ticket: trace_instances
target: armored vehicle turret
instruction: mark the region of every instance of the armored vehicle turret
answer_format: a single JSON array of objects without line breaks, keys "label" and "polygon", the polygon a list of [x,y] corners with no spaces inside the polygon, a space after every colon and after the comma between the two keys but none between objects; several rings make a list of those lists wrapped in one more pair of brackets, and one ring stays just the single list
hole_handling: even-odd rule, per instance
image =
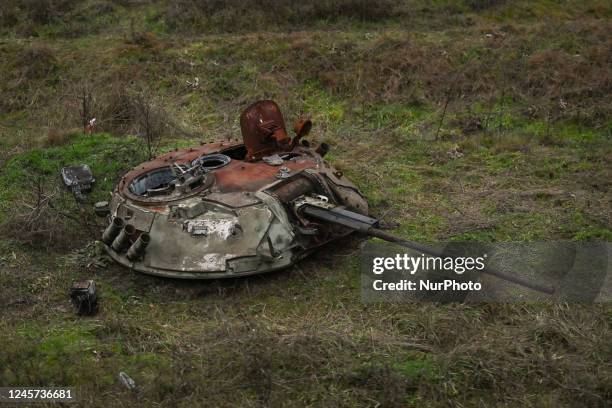
[{"label": "armored vehicle turret", "polygon": [[288,137],[283,116],[274,101],[259,101],[246,109],[241,116],[242,142],[218,142],[172,151],[141,164],[125,174],[114,190],[109,204],[110,220],[102,239],[108,252],[117,262],[141,272],[161,276],[204,279],[247,275],[271,271],[288,267],[318,247],[353,232],[349,227],[305,217],[300,209],[309,204],[316,204],[339,212],[347,211],[373,224],[375,220],[368,217],[368,204],[357,188],[341,173],[323,159],[328,147],[324,144],[312,149],[304,138],[312,126],[309,119],[298,120],[294,126],[295,136]]}]

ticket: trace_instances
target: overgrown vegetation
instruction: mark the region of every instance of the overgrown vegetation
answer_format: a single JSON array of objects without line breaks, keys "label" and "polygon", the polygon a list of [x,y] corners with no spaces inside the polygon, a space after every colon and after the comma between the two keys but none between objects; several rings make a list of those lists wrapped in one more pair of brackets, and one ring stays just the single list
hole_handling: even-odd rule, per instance
[{"label": "overgrown vegetation", "polygon": [[[611,6],[605,1],[452,1],[388,0],[382,2],[261,0],[238,1],[42,0],[6,0],[0,9],[0,268],[0,385],[78,385],[81,406],[129,405],[294,406],[606,406],[611,397],[610,305],[449,305],[427,304],[395,305],[362,304],[359,296],[358,237],[322,251],[290,270],[267,276],[220,282],[178,282],[142,276],[110,264],[94,241],[101,231],[90,204],[104,199],[124,172],[155,153],[204,141],[239,138],[238,113],[255,99],[274,98],[281,106],[288,122],[302,113],[313,115],[312,143],[327,141],[333,148],[327,157],[365,191],[374,214],[406,238],[423,241],[611,240],[610,184],[612,67]],[[75,318],[65,295],[71,280],[94,277],[102,292],[102,309],[96,318]],[[85,203],[78,203],[61,184],[58,173],[63,165],[89,163],[97,180]],[[135,394],[122,387],[116,377],[125,370],[139,385]],[[82,134],[90,119],[97,118],[92,134]]]}]

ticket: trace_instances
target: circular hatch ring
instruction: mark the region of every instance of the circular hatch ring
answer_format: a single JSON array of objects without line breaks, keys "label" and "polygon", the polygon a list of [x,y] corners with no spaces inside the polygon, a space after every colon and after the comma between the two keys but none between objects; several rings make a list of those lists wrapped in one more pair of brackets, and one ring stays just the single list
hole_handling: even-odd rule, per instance
[{"label": "circular hatch ring", "polygon": [[164,166],[149,170],[137,176],[128,184],[123,187],[121,194],[134,201],[144,204],[150,204],[170,202],[190,197],[210,187],[214,182],[215,178],[213,174],[204,173],[192,180],[187,190],[183,188],[179,189],[175,188],[175,181],[177,177],[170,166]]},{"label": "circular hatch ring", "polygon": [[231,158],[225,154],[217,153],[208,154],[201,156],[193,161],[192,161],[191,165],[196,166],[198,165],[206,172],[217,169],[223,167],[227,165],[231,162]]}]

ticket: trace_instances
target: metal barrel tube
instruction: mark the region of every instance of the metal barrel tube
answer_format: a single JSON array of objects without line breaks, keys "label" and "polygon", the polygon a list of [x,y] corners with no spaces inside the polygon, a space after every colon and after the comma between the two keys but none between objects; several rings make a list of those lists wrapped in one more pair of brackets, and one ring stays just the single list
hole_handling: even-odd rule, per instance
[{"label": "metal barrel tube", "polygon": [[[304,215],[328,222],[345,226],[359,232],[417,251],[438,257],[445,256],[443,251],[403,239],[376,228],[363,215],[349,212],[345,210],[340,212],[328,209],[310,205],[303,205],[302,212]],[[553,294],[556,290],[550,286],[533,282],[521,277],[488,267],[480,272],[495,276],[498,278],[547,294]]]},{"label": "metal barrel tube", "polygon": [[287,203],[293,200],[298,197],[308,193],[313,192],[315,188],[313,183],[305,177],[301,177],[282,185],[274,190],[275,195],[279,198],[282,203]]},{"label": "metal barrel tube", "polygon": [[127,254],[127,258],[131,261],[135,261],[139,259],[143,256],[148,245],[150,241],[150,235],[143,232],[130,248],[128,250]]},{"label": "metal barrel tube", "polygon": [[130,243],[130,236],[134,234],[135,229],[131,224],[126,224],[120,232],[112,243],[111,247],[117,252],[124,252],[129,247]]},{"label": "metal barrel tube", "polygon": [[[371,236],[379,238],[389,242],[392,242],[401,246],[431,255],[439,257],[444,255],[444,252],[436,249],[413,242],[404,240],[398,237],[375,228],[370,228],[366,233]],[[530,281],[519,276],[510,274],[488,267],[480,272],[495,276],[499,278],[528,288],[537,291],[548,294],[552,294],[556,291],[553,287]]]},{"label": "metal barrel tube", "polygon": [[107,227],[104,232],[102,236],[102,240],[106,245],[111,245],[124,226],[124,220],[116,216]]}]

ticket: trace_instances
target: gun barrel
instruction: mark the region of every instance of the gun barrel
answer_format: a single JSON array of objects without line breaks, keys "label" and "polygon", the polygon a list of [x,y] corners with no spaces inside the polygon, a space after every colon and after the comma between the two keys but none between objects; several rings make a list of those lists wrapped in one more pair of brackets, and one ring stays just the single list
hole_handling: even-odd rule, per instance
[{"label": "gun barrel", "polygon": [[[324,208],[310,204],[304,204],[300,210],[304,215],[324,221],[341,225],[370,236],[394,243],[400,246],[438,257],[446,256],[443,251],[436,249],[417,243],[405,240],[401,238],[378,229],[378,220],[337,207],[331,208]],[[551,294],[555,291],[553,287],[530,281],[524,278],[510,274],[487,267],[480,272],[488,274],[542,293]]]},{"label": "gun barrel", "polygon": [[[438,257],[444,256],[443,251],[439,250],[420,244],[404,240],[386,232],[375,228],[370,228],[366,233],[371,236],[376,237],[401,246]],[[540,284],[536,282],[532,282],[524,278],[510,274],[488,267],[480,271],[482,272],[499,278],[528,288],[537,291],[548,294],[554,294],[554,288],[547,285]]]}]

